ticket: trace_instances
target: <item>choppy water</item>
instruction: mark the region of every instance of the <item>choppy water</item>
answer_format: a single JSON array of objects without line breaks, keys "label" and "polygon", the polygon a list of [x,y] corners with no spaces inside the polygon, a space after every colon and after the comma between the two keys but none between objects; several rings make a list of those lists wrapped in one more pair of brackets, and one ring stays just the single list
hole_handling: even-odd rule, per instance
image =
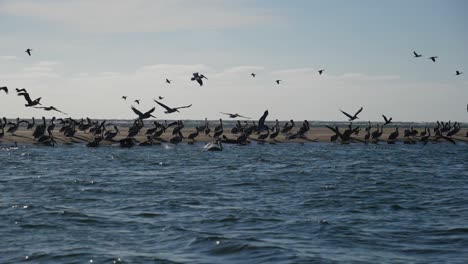
[{"label": "choppy water", "polygon": [[108,148],[88,149],[80,145],[51,148],[30,146],[0,151],[0,263],[280,263],[465,263],[468,259],[468,145],[435,144],[421,145],[373,145],[293,144],[229,146],[222,152],[201,152],[201,144],[126,149]]}]

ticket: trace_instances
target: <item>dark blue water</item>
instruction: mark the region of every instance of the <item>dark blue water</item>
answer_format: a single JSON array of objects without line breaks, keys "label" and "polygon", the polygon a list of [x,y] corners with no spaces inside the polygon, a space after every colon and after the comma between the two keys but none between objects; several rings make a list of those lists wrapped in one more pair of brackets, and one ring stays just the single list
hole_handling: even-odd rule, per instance
[{"label": "dark blue water", "polygon": [[0,263],[292,263],[468,263],[468,144],[376,145],[294,144],[272,145],[228,146],[221,152],[201,152],[202,144],[188,145],[184,144],[169,148],[162,146],[147,148],[122,149],[111,147],[89,149],[80,145],[51,148],[29,146],[0,151]]}]

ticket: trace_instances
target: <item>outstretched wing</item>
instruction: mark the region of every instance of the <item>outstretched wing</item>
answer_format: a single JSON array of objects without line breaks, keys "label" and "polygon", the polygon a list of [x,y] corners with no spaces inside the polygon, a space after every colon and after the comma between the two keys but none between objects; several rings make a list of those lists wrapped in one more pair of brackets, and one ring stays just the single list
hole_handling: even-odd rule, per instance
[{"label": "outstretched wing", "polygon": [[385,123],[388,123],[388,121],[387,117],[384,115],[382,115],[383,119],[384,117]]},{"label": "outstretched wing", "polygon": [[188,108],[192,106],[192,104],[190,104],[190,105],[178,107],[174,108],[177,109]]},{"label": "outstretched wing", "polygon": [[131,108],[135,114],[139,115],[137,116],[142,116],[143,115],[139,110],[132,106],[131,107]]},{"label": "outstretched wing", "polygon": [[198,85],[203,86],[203,83],[202,78],[197,78],[196,81],[200,84]]},{"label": "outstretched wing", "polygon": [[162,103],[159,102],[155,100],[153,101],[155,102],[164,108],[169,111],[173,109],[167,106]]},{"label": "outstretched wing", "polygon": [[232,115],[229,113],[219,112],[222,114],[227,115]]},{"label": "outstretched wing", "polygon": [[362,107],[355,113],[354,117],[355,115],[357,118],[357,116],[363,109],[363,107]]},{"label": "outstretched wing", "polygon": [[51,105],[51,110],[64,114],[67,115],[69,114],[63,112],[52,106]]},{"label": "outstretched wing", "polygon": [[0,91],[3,90],[4,90],[7,95],[8,93],[8,89],[5,85],[4,87],[0,87]]},{"label": "outstretched wing", "polygon": [[264,123],[269,113],[268,110],[266,110],[259,120],[258,123],[258,127],[264,127]]},{"label": "outstretched wing", "polygon": [[238,117],[249,119],[252,119],[249,117],[243,116],[238,114]]},{"label": "outstretched wing", "polygon": [[153,108],[146,112],[145,114],[150,114],[155,111],[155,107],[153,107]]},{"label": "outstretched wing", "polygon": [[353,117],[349,114],[340,109],[341,112],[349,118],[352,119]]},{"label": "outstretched wing", "polygon": [[27,104],[31,104],[32,102],[32,101],[28,93],[26,92],[22,92],[17,94],[19,96],[24,96],[25,100],[29,103]]}]

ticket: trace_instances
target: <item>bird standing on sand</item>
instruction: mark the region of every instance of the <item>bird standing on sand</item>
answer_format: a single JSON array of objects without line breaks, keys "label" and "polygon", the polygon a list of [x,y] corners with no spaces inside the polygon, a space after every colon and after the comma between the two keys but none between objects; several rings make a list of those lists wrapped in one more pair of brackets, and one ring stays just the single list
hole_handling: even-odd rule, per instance
[{"label": "bird standing on sand", "polygon": [[428,58],[434,62],[436,62],[436,59],[438,59],[438,56],[433,56]]},{"label": "bird standing on sand", "polygon": [[203,74],[199,74],[198,72],[194,73],[193,74],[193,78],[192,76],[191,81],[197,81],[201,87],[202,85],[203,87],[203,80],[201,79],[207,79]]},{"label": "bird standing on sand", "polygon": [[419,54],[415,51],[413,51],[414,57],[417,58],[422,57],[422,54]]},{"label": "bird standing on sand", "polygon": [[28,103],[24,105],[27,107],[30,107],[38,105],[42,105],[40,103],[41,97],[38,98],[34,100],[31,100],[29,93],[25,92],[23,92],[16,94],[19,96],[24,96],[24,97],[27,102]]},{"label": "bird standing on sand", "polygon": [[7,95],[8,93],[8,89],[5,85],[4,87],[0,87],[0,91],[2,91],[3,90]]},{"label": "bird standing on sand", "polygon": [[352,121],[359,118],[357,117],[359,113],[363,110],[363,107],[362,107],[352,116],[349,114],[340,109],[341,112],[349,118],[349,121]]},{"label": "bird standing on sand", "polygon": [[30,56],[31,56],[31,53],[32,49],[28,48],[25,52]]},{"label": "bird standing on sand", "polygon": [[177,110],[183,108],[188,108],[192,106],[192,104],[186,106],[176,107],[172,108],[166,105],[155,100],[153,101],[155,102],[167,110],[164,113],[168,114],[176,112],[180,112]]}]

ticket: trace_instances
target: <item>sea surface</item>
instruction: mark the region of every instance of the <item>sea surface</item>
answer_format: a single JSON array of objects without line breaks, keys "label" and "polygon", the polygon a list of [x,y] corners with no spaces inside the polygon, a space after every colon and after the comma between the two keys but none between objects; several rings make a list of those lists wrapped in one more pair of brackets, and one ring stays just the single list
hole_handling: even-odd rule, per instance
[{"label": "sea surface", "polygon": [[325,143],[297,143],[238,146],[226,145],[222,152],[202,152],[203,144],[128,148],[106,147],[92,149],[79,145],[52,147],[21,146],[17,149],[0,149],[0,263],[290,263],[468,263],[468,144],[454,145],[446,143],[422,145],[387,144],[371,145],[358,144],[344,145]]}]

